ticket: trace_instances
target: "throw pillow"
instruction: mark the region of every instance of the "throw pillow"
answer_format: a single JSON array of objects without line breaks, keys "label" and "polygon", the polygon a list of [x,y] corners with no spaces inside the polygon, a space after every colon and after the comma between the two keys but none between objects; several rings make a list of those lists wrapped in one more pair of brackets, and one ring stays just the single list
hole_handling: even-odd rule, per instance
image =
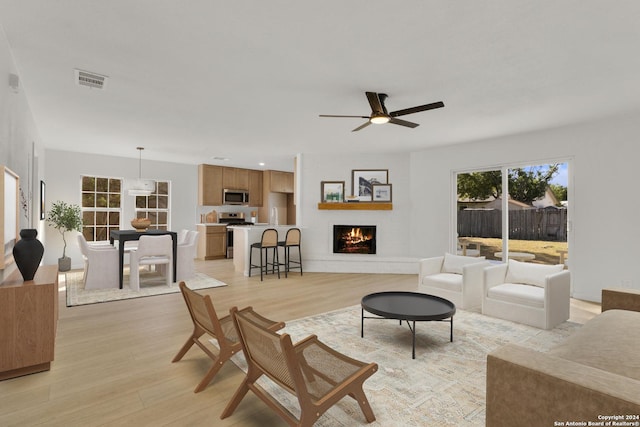
[{"label": "throw pillow", "polygon": [[462,274],[464,266],[471,264],[477,263],[485,260],[485,256],[479,257],[474,257],[455,255],[449,253],[445,253],[443,265],[443,272],[449,273]]},{"label": "throw pillow", "polygon": [[547,265],[528,263],[509,259],[507,273],[505,280],[506,283],[513,283],[533,285],[540,287],[544,286],[546,276],[563,271],[564,266],[562,264],[554,265]]}]

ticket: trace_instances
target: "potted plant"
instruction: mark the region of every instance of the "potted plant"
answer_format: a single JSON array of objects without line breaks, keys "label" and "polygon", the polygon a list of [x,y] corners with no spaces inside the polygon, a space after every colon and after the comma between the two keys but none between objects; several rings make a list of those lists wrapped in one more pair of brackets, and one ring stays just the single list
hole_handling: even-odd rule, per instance
[{"label": "potted plant", "polygon": [[69,271],[71,267],[71,258],[66,256],[66,249],[67,243],[65,237],[66,232],[75,230],[81,232],[82,230],[82,220],[80,206],[68,204],[62,201],[55,201],[52,205],[47,218],[50,226],[52,226],[60,232],[62,236],[64,244],[62,257],[58,259],[59,271]]}]

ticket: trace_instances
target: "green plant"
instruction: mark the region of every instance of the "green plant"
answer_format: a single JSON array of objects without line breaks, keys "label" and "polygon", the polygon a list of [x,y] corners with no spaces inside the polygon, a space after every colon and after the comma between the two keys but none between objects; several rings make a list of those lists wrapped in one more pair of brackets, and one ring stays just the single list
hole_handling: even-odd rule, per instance
[{"label": "green plant", "polygon": [[61,233],[64,244],[62,258],[66,258],[66,249],[67,243],[65,237],[66,232],[74,230],[81,232],[83,223],[82,222],[80,206],[68,204],[63,201],[55,201],[52,205],[47,218],[47,222]]}]

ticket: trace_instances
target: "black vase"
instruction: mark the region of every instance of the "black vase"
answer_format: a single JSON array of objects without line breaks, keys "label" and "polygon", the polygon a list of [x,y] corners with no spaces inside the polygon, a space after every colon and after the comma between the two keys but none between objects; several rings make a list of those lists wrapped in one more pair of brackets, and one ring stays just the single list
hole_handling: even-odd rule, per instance
[{"label": "black vase", "polygon": [[37,229],[24,229],[20,231],[21,239],[16,243],[13,249],[13,255],[17,266],[25,281],[29,281],[33,279],[38,268],[44,252],[44,248],[41,242],[36,239],[37,233]]}]

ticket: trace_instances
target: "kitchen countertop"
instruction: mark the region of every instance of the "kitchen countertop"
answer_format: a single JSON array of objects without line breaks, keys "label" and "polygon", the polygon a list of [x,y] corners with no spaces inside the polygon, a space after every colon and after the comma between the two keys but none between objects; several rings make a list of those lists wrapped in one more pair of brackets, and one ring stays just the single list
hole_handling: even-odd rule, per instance
[{"label": "kitchen countertop", "polygon": [[220,223],[198,223],[195,225],[206,226],[225,226],[228,224]]}]

